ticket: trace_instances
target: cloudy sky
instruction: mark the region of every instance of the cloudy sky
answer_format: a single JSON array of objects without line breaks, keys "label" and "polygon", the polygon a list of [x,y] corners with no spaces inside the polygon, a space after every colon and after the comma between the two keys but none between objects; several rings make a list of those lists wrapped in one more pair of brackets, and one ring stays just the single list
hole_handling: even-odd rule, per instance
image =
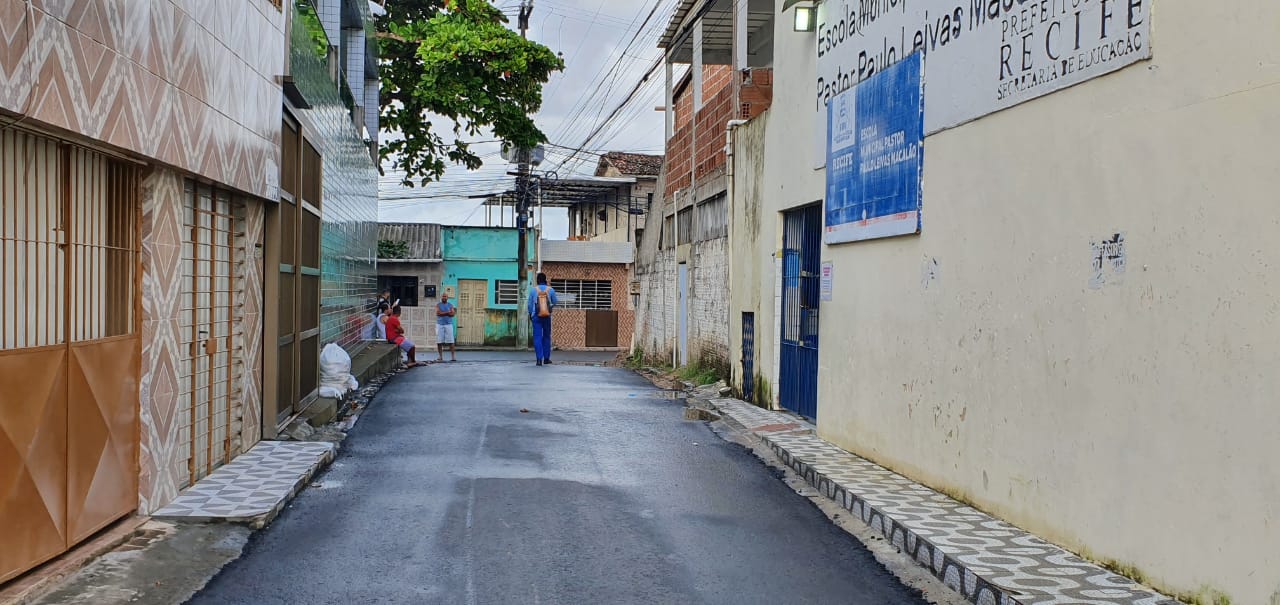
[{"label": "cloudy sky", "polygon": [[[556,171],[561,177],[574,172],[591,174],[601,151],[662,152],[663,114],[654,109],[662,104],[663,71],[659,67],[644,83],[640,81],[661,55],[656,45],[677,0],[536,0],[528,36],[563,55],[567,69],[553,76],[544,89],[543,109],[536,117],[537,125],[548,135],[547,158],[539,169]],[[500,143],[486,142],[473,147],[485,160],[485,165],[475,172],[452,166],[442,181],[423,188],[405,188],[399,184],[400,176],[388,170],[381,182],[381,220],[476,225],[486,224],[486,209],[469,197],[510,189],[513,179],[505,173],[515,168],[499,158]],[[568,235],[564,212],[546,212],[546,238],[562,239]],[[520,0],[493,0],[510,18],[514,29]],[[492,137],[481,135],[467,140],[489,141]],[[630,99],[610,121],[615,108]]]}]

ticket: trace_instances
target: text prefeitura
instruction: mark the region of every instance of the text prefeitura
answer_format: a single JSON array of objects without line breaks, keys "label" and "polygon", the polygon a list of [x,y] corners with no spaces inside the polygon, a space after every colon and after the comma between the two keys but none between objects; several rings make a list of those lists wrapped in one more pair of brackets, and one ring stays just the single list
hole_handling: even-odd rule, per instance
[{"label": "text prefeitura", "polygon": [[[1080,58],[1067,56],[1098,49],[1097,41],[1106,40],[1118,26],[1136,27],[1142,23],[1145,0],[969,0],[955,5],[948,11],[934,13],[926,9],[923,22],[913,33],[901,27],[896,40],[884,35],[877,48],[865,47],[858,51],[856,67],[848,69],[842,62],[833,77],[820,76],[817,81],[817,110],[826,105],[829,100],[914,51],[930,52],[944,48],[971,32],[996,23],[1002,28],[1000,54],[991,58],[1001,81],[1022,77],[1036,70],[1070,71],[1078,65],[1049,65],[1066,61],[1078,63]],[[818,31],[818,58],[844,53],[846,46],[856,42],[866,43],[870,28],[893,13],[907,14],[909,2],[922,2],[926,0],[849,0],[842,14],[829,15]],[[1101,7],[1094,23],[1087,23],[1085,12],[1090,6]],[[1128,39],[1127,44],[1140,46],[1144,41]]]}]

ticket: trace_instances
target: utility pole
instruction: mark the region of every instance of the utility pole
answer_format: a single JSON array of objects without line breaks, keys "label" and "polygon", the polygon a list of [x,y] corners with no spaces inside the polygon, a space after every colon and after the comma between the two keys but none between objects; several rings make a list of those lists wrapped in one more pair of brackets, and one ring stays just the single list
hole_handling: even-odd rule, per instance
[{"label": "utility pole", "polygon": [[[527,257],[528,213],[531,192],[530,163],[532,150],[519,148],[515,150],[518,162],[518,171],[516,189],[515,221],[518,231],[518,290],[519,294],[518,309],[518,349],[525,350],[528,346],[530,325],[524,312],[529,290],[528,261]],[[527,39],[527,32],[533,7],[533,0],[521,0],[518,18],[518,27],[523,39]]]}]

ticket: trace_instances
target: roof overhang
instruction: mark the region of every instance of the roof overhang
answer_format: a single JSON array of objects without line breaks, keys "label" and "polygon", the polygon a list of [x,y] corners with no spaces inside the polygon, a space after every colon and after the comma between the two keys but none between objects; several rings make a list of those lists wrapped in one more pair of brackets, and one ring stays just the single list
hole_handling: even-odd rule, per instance
[{"label": "roof overhang", "polygon": [[[580,176],[578,177],[546,180],[541,182],[541,206],[567,208],[575,205],[587,203],[616,203],[624,197],[624,189],[638,181],[635,177],[610,177]],[[487,198],[483,205],[494,206],[515,205],[516,197],[514,192],[505,192]]]},{"label": "roof overhang", "polygon": [[[703,22],[703,64],[733,64],[733,0],[683,0],[677,9],[658,43],[658,47],[666,50],[667,62],[688,64],[693,62],[693,35],[696,21],[701,18]],[[753,37],[765,27],[772,27],[774,0],[748,0],[748,37]]]}]

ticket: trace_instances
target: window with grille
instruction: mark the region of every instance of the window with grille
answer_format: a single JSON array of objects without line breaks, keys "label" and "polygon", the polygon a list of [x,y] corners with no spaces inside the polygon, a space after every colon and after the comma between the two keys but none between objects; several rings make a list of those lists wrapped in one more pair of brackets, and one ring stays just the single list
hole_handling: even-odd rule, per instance
[{"label": "window with grille", "polygon": [[[133,166],[98,153],[13,129],[0,129],[0,350],[33,348],[134,334],[137,327],[135,278],[139,267],[137,228],[138,205],[136,171]],[[70,334],[66,329],[70,313]]]},{"label": "window with grille", "polygon": [[571,280],[551,280],[550,285],[556,292],[558,300],[558,308],[565,309],[608,310],[613,309],[612,300],[612,282],[607,280]]},{"label": "window with grille", "polygon": [[495,291],[495,303],[499,305],[515,305],[519,304],[519,292],[518,287],[519,285],[517,280],[497,280]]}]

